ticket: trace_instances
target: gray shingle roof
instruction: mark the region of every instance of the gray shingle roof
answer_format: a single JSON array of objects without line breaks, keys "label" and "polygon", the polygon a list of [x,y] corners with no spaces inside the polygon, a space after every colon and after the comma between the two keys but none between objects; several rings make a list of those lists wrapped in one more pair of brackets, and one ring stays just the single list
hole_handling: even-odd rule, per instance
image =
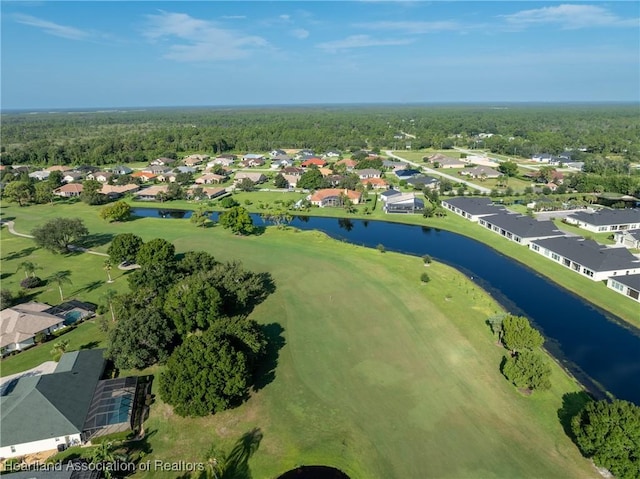
[{"label": "gray shingle roof", "polygon": [[455,198],[447,198],[446,200],[442,200],[443,203],[447,203],[471,215],[478,215],[495,214],[505,210],[501,207],[492,204],[492,200],[488,198],[468,197],[457,197]]},{"label": "gray shingle roof", "polygon": [[18,380],[14,387],[9,387],[0,399],[1,418],[0,425],[0,445],[5,446],[19,444],[38,440],[80,433],[82,429],[96,386],[104,368],[103,350],[85,350],[64,354],[54,373],[40,376],[24,377]]},{"label": "gray shingle roof", "polygon": [[570,217],[597,226],[614,225],[621,224],[640,223],[640,209],[635,208],[633,209],[619,209],[617,210],[603,209],[595,213],[578,212],[568,216]]},{"label": "gray shingle roof", "polygon": [[571,237],[563,236],[561,237],[537,240],[532,242],[596,272],[617,271],[627,269],[631,269],[640,267],[640,261],[625,248],[609,248],[599,244],[592,240],[586,240],[579,237]]},{"label": "gray shingle roof", "polygon": [[522,238],[535,238],[559,236],[563,236],[565,233],[557,229],[555,225],[552,221],[539,221],[528,216],[502,212],[495,215],[486,216],[482,219]]},{"label": "gray shingle roof", "polygon": [[628,287],[637,291],[640,291],[640,274],[629,274],[631,275],[612,276],[610,278]]}]

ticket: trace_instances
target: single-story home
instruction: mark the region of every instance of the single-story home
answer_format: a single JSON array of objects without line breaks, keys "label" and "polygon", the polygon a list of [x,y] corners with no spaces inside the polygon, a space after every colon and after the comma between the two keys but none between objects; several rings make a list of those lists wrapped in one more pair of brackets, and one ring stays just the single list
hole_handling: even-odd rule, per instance
[{"label": "single-story home", "polygon": [[303,173],[304,175],[305,170],[301,168],[295,167],[287,167],[282,169],[281,173],[284,174],[296,176],[302,176]]},{"label": "single-story home", "polygon": [[193,154],[188,156],[183,159],[183,163],[187,166],[192,167],[198,165],[202,163],[210,158],[209,155],[199,154]]},{"label": "single-story home", "polygon": [[609,277],[640,273],[640,260],[633,255],[625,248],[603,246],[594,241],[576,237],[561,236],[557,237],[530,241],[529,245],[530,249],[578,273],[595,281],[605,280]]},{"label": "single-story home", "polygon": [[264,155],[260,154],[248,153],[243,156],[243,160],[265,160],[265,159]]},{"label": "single-story home", "polygon": [[636,229],[632,230],[627,230],[617,231],[614,235],[614,239],[616,243],[626,247],[636,249],[640,249],[640,229]]},{"label": "single-story home", "polygon": [[234,164],[237,159],[237,155],[220,155],[215,158],[207,163],[207,169],[217,165],[228,167]]},{"label": "single-story home", "polygon": [[421,174],[419,170],[408,168],[404,169],[402,169],[394,171],[394,173],[398,179],[403,180],[408,180],[408,179]]},{"label": "single-story home", "polygon": [[135,184],[117,185],[113,185],[103,184],[102,188],[99,192],[112,198],[117,198],[126,194],[136,192],[141,188]]},{"label": "single-story home", "polygon": [[256,173],[250,172],[236,172],[234,179],[234,184],[238,183],[245,179],[249,179],[256,184],[263,183],[267,179],[265,175],[261,173],[257,172]]},{"label": "single-story home", "polygon": [[640,229],[640,209],[635,208],[631,209],[602,209],[594,213],[580,212],[574,213],[566,217],[567,223],[572,224],[592,232],[601,232]]},{"label": "single-story home", "polygon": [[147,182],[151,181],[157,177],[157,174],[149,172],[143,171],[137,171],[130,176],[133,178],[138,178],[145,182]]},{"label": "single-story home", "polygon": [[376,178],[380,178],[381,176],[381,171],[376,169],[370,168],[365,169],[355,170],[354,169],[354,173],[358,175],[360,179]]},{"label": "single-story home", "polygon": [[177,173],[173,172],[167,172],[169,173],[164,173],[159,175],[156,177],[157,181],[164,182],[168,182],[172,183],[176,181]]},{"label": "single-story home", "polygon": [[423,199],[419,198],[413,193],[402,193],[387,197],[384,203],[383,209],[385,213],[393,213],[408,214],[421,213],[424,209],[425,205]]},{"label": "single-story home", "polygon": [[383,160],[382,165],[385,168],[392,169],[390,170],[404,169],[408,167],[408,165],[406,162],[390,160]]},{"label": "single-story home", "polygon": [[629,275],[609,277],[607,280],[607,286],[617,292],[631,298],[640,303],[640,274],[631,274]]},{"label": "single-story home", "polygon": [[144,172],[152,173],[157,175],[167,173],[172,171],[172,168],[165,166],[151,165],[142,170]]},{"label": "single-story home", "polygon": [[199,185],[193,185],[187,189],[187,195],[190,197],[198,197],[200,198],[205,197],[209,199],[213,199],[223,195],[227,192],[225,188],[221,187],[216,188],[212,187],[203,186]]},{"label": "single-story home", "polygon": [[546,153],[543,153],[539,154],[535,154],[531,157],[531,161],[537,162],[540,163],[548,163],[554,158],[552,154]]},{"label": "single-story home", "polygon": [[129,430],[132,426],[138,386],[137,377],[131,377],[101,380],[105,365],[104,350],[91,349],[71,352],[62,356],[53,373],[36,376],[23,376],[13,382],[0,398],[0,456],[6,458],[18,457],[41,452],[61,450],[70,446],[81,445],[95,437]]},{"label": "single-story home", "polygon": [[226,176],[212,173],[207,173],[196,179],[195,182],[197,184],[218,184],[224,182],[227,178]]},{"label": "single-story home", "polygon": [[247,158],[248,155],[245,155],[245,158],[239,162],[239,166],[243,168],[249,168],[262,166],[266,163],[263,157],[255,158]]},{"label": "single-story home", "polygon": [[45,169],[50,172],[57,171],[64,172],[72,170],[74,168],[67,166],[59,165],[55,165],[47,168]]},{"label": "single-story home", "polygon": [[423,161],[430,163],[433,167],[438,168],[446,169],[457,168],[463,168],[469,165],[457,159],[452,158],[439,153],[432,155],[423,157]]},{"label": "single-story home", "polygon": [[488,229],[503,236],[511,241],[524,245],[528,245],[532,240],[563,236],[565,233],[559,230],[552,221],[547,220],[543,221],[539,221],[529,216],[510,213],[505,211],[479,218],[478,223]]},{"label": "single-story home", "polygon": [[281,168],[292,167],[294,163],[294,162],[291,158],[286,155],[277,155],[273,160],[270,166],[270,168],[276,170]]},{"label": "single-story home", "polygon": [[503,175],[498,171],[492,168],[485,166],[477,166],[473,168],[464,169],[458,173],[463,176],[468,176],[475,179],[491,179],[498,178]]},{"label": "single-story home", "polygon": [[319,168],[324,167],[327,163],[326,161],[320,158],[315,157],[311,157],[302,162],[301,165],[304,168],[315,166]]},{"label": "single-story home", "polygon": [[388,188],[389,184],[388,183],[385,179],[381,178],[369,178],[361,180],[361,183],[366,186],[371,185],[372,189],[377,189]]},{"label": "single-story home", "polygon": [[153,201],[158,200],[158,195],[162,193],[166,194],[168,190],[169,185],[156,185],[141,190],[136,193],[135,196],[138,200],[145,201]]},{"label": "single-story home", "polygon": [[319,173],[320,172],[323,177],[325,177],[329,176],[333,174],[333,170],[330,170],[332,169],[325,167],[321,167],[323,168],[318,168]]},{"label": "single-story home", "polygon": [[79,181],[83,180],[85,178],[85,174],[81,172],[77,171],[69,171],[65,173],[62,174],[64,175],[62,179],[63,182],[68,183]]},{"label": "single-story home", "polygon": [[177,166],[174,170],[174,172],[179,173],[188,173],[192,174],[196,172],[197,171],[195,168],[188,166]]},{"label": "single-story home", "polygon": [[295,159],[299,160],[306,159],[313,157],[315,157],[315,153],[312,150],[308,149],[301,149],[300,151],[299,149],[295,155]]},{"label": "single-story home", "polygon": [[115,166],[110,169],[112,173],[119,175],[125,175],[133,173],[133,169],[129,168],[128,166],[122,165],[118,165],[116,166]]},{"label": "single-story home", "polygon": [[27,348],[35,344],[35,338],[39,333],[48,334],[64,327],[64,323],[65,319],[51,314],[45,311],[50,310],[51,306],[44,303],[30,302],[17,305],[0,311],[0,347],[2,352],[2,356],[13,351],[19,351]]},{"label": "single-story home", "polygon": [[69,198],[70,197],[79,197],[83,191],[83,185],[80,183],[69,183],[53,190],[53,194],[57,196]]},{"label": "single-story home", "polygon": [[506,210],[502,207],[494,205],[490,198],[468,197],[457,197],[453,198],[449,198],[441,201],[441,206],[473,222],[478,222],[480,217],[496,214]]},{"label": "single-story home", "polygon": [[413,177],[406,180],[407,184],[417,189],[429,189],[433,190],[439,188],[440,184],[440,179],[430,176],[423,175],[419,175]]},{"label": "single-story home", "polygon": [[362,193],[352,190],[331,188],[329,189],[320,189],[308,197],[311,204],[321,207],[334,206],[343,206],[345,197],[354,204],[359,204],[362,198]]},{"label": "single-story home", "polygon": [[341,156],[341,152],[336,150],[330,150],[326,152],[325,152],[323,156],[327,158],[337,158]]},{"label": "single-story home", "polygon": [[40,170],[28,174],[28,177],[31,178],[35,179],[39,181],[43,181],[47,179],[50,175],[51,172],[46,170]]},{"label": "single-story home", "polygon": [[113,175],[113,173],[109,172],[100,171],[100,172],[89,173],[86,178],[90,180],[94,180],[103,183],[107,183],[109,180]]},{"label": "single-story home", "polygon": [[300,175],[283,174],[282,176],[287,182],[290,188],[295,188],[297,187],[297,183],[300,179]]},{"label": "single-story home", "polygon": [[286,151],[285,151],[281,149],[275,149],[271,151],[270,152],[269,154],[272,159],[276,159],[278,156],[287,155]]},{"label": "single-story home", "polygon": [[402,194],[402,192],[391,188],[381,193],[380,192],[380,197],[383,202],[389,201],[388,200],[388,199],[394,196]]},{"label": "single-story home", "polygon": [[351,159],[347,158],[336,162],[336,165],[345,165],[347,171],[350,171],[355,168],[355,167],[358,163],[358,161]]},{"label": "single-story home", "polygon": [[164,166],[164,167],[172,165],[177,161],[175,159],[167,158],[161,157],[163,158],[158,158],[150,162],[150,166]]}]

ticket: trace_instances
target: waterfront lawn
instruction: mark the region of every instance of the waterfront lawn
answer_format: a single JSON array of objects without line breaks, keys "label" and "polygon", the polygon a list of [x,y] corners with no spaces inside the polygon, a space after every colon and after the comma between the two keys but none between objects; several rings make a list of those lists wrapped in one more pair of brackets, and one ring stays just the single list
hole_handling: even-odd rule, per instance
[{"label": "waterfront lawn", "polygon": [[558,229],[570,233],[594,240],[601,244],[608,245],[615,244],[615,240],[611,238],[614,234],[611,232],[597,233],[593,232],[580,228],[576,226],[565,223],[560,219],[553,219],[554,222]]}]

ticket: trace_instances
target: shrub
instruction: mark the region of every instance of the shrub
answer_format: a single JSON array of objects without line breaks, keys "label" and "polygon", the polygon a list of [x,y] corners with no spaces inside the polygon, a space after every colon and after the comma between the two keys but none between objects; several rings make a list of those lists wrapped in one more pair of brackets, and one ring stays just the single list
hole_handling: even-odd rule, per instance
[{"label": "shrub", "polygon": [[231,197],[226,197],[222,199],[221,199],[219,204],[224,208],[231,208],[237,206],[239,206],[239,204],[236,200]]},{"label": "shrub", "polygon": [[13,305],[15,298],[13,292],[7,289],[2,289],[0,292],[0,309],[4,309]]},{"label": "shrub", "polygon": [[376,248],[376,249],[382,253],[385,253],[386,251],[386,249],[383,244],[378,244]]},{"label": "shrub", "polygon": [[423,283],[428,283],[430,281],[430,277],[426,272],[421,274],[420,278]]},{"label": "shrub", "polygon": [[422,258],[425,264],[429,264],[432,263],[432,257],[429,255],[423,255]]},{"label": "shrub", "polygon": [[23,288],[28,289],[32,289],[41,286],[43,283],[42,279],[38,277],[27,277],[20,282],[20,286]]}]

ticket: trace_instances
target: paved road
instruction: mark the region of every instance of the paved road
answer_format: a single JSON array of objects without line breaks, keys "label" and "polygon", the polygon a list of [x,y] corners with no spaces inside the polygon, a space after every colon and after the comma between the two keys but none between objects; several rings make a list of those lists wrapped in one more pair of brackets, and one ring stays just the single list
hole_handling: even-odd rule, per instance
[{"label": "paved road", "polygon": [[446,178],[456,183],[463,183],[480,192],[489,194],[491,191],[491,189],[484,187],[478,185],[469,181],[461,179],[458,177],[447,174],[440,171],[425,167],[420,164],[406,159],[394,154],[391,150],[386,150],[385,152],[387,155],[399,160],[407,163],[427,173],[436,175],[441,177]]}]

